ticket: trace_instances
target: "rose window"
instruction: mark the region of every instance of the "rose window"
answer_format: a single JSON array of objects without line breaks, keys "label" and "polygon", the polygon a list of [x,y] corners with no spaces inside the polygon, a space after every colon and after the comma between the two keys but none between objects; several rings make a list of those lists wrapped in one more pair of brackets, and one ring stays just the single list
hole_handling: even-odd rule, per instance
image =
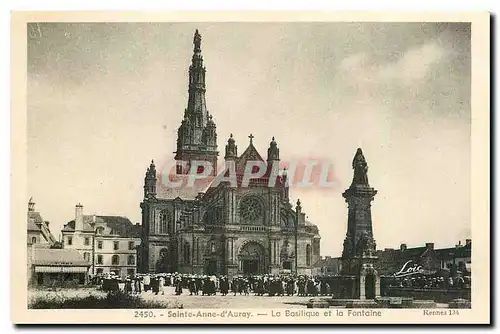
[{"label": "rose window", "polygon": [[263,210],[261,202],[257,198],[253,197],[246,197],[241,201],[240,208],[240,215],[244,222],[255,222],[263,218]]}]

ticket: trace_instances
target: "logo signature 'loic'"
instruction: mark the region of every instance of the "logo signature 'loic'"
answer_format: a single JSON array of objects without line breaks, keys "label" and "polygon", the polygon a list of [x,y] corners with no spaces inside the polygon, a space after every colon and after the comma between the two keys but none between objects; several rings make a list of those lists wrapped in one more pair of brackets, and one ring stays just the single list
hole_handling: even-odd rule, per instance
[{"label": "logo signature 'loic'", "polygon": [[402,267],[399,271],[394,274],[394,277],[401,277],[413,275],[418,274],[423,274],[424,270],[420,264],[415,263],[411,260],[408,260]]}]

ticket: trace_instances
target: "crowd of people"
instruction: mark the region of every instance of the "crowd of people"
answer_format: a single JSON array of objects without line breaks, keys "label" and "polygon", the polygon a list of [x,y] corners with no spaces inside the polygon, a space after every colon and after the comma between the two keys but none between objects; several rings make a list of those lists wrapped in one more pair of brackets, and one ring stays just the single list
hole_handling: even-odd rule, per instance
[{"label": "crowd of people", "polygon": [[471,284],[471,277],[469,276],[458,275],[453,277],[451,276],[446,277],[444,276],[434,276],[416,275],[411,276],[396,278],[390,280],[389,285],[391,287],[407,288],[428,289],[436,288],[439,289],[455,289],[470,288]]},{"label": "crowd of people", "polygon": [[[207,296],[219,294],[223,296],[231,295],[282,296],[329,296],[334,294],[331,287],[332,282],[328,276],[314,276],[286,274],[276,275],[267,274],[263,275],[229,277],[224,275],[219,276],[173,273],[139,274],[132,276],[128,276],[124,279],[112,273],[93,277],[92,283],[99,286],[105,291],[115,291],[120,290],[130,294],[152,293],[164,295],[168,290],[170,294],[173,288],[175,295],[187,294],[197,296]],[[458,276],[454,277],[415,275],[403,277],[381,277],[381,288],[388,287],[427,289],[454,289],[471,288],[470,276]]]},{"label": "crowd of people", "polygon": [[108,291],[121,290],[118,283],[122,283],[124,292],[134,294],[149,292],[156,294],[165,294],[167,287],[173,287],[176,295],[185,294],[207,296],[219,294],[225,296],[230,294],[237,295],[246,295],[253,294],[257,296],[291,296],[295,295],[302,296],[324,296],[331,295],[330,285],[325,278],[302,275],[298,276],[289,274],[285,275],[271,275],[237,276],[231,277],[225,276],[195,275],[174,273],[144,274],[138,274],[134,276],[127,276],[124,280],[112,274],[95,276],[92,280],[93,284],[99,285],[103,290]]}]

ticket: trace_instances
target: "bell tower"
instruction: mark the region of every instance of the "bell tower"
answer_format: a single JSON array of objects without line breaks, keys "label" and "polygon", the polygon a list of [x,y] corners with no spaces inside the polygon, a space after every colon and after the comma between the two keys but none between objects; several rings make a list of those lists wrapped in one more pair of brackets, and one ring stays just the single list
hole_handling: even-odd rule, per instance
[{"label": "bell tower", "polygon": [[211,174],[215,177],[217,169],[217,142],[216,125],[212,117],[207,110],[205,96],[206,88],[205,81],[206,69],[203,64],[203,57],[201,51],[201,36],[196,29],[193,41],[194,46],[192,60],[189,70],[189,86],[188,91],[189,95],[188,100],[187,107],[184,112],[184,117],[178,130],[177,143],[177,149],[175,153],[175,160],[178,161],[176,170],[177,174],[188,174],[191,167],[192,161],[206,161],[210,162],[213,168]]}]

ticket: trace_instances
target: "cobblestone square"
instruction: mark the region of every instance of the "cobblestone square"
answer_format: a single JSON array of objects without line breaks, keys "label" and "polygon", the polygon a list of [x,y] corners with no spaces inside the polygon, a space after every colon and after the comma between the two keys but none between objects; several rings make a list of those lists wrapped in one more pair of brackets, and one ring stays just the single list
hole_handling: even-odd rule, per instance
[{"label": "cobblestone square", "polygon": [[156,295],[150,292],[142,292],[141,297],[147,300],[163,300],[168,299],[174,301],[178,301],[185,309],[198,308],[228,308],[226,309],[236,308],[306,308],[305,303],[311,299],[311,297],[287,296],[282,297],[256,296],[252,293],[246,296],[237,294],[236,296],[231,293],[225,296],[218,294],[214,296],[208,296],[196,295],[190,296],[188,290],[179,296],[175,295],[173,287],[166,287],[164,295],[160,294]]}]

